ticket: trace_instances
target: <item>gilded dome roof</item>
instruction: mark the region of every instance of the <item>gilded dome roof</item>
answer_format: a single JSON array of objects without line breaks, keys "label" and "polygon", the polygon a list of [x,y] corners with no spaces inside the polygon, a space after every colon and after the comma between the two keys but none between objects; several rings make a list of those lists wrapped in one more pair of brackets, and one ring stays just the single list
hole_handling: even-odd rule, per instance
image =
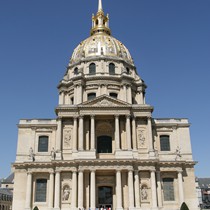
[{"label": "gilded dome roof", "polygon": [[119,41],[113,37],[111,35],[111,31],[109,27],[109,18],[108,13],[105,17],[102,6],[102,2],[103,1],[99,0],[98,10],[97,14],[92,16],[92,23],[91,36],[80,43],[75,49],[73,53],[70,61],[70,65],[78,62],[84,59],[87,59],[95,57],[102,57],[100,56],[109,57],[114,59],[118,59],[123,60],[133,65],[134,65],[132,58],[127,48]]},{"label": "gilded dome roof", "polygon": [[86,39],[79,44],[75,49],[72,55],[71,59],[70,64],[78,63],[81,59],[95,57],[100,56],[104,56],[124,60],[133,65],[133,61],[131,56],[127,48],[119,41],[113,37],[105,33],[98,33],[100,34],[95,34]]}]

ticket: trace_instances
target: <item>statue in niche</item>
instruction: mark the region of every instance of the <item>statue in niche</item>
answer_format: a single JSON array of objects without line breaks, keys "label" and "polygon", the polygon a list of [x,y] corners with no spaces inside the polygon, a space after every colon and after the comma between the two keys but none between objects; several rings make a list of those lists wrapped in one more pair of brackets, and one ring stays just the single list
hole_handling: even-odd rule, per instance
[{"label": "statue in niche", "polygon": [[139,130],[138,138],[140,147],[146,146],[145,145],[145,140],[147,139],[145,139],[143,130]]},{"label": "statue in niche", "polygon": [[67,201],[69,199],[70,191],[69,186],[65,186],[63,189],[63,195],[62,199],[63,201]]},{"label": "statue in niche", "polygon": [[148,190],[146,186],[143,186],[141,190],[141,200],[147,200],[148,198],[148,191],[147,193]]},{"label": "statue in niche", "polygon": [[34,161],[35,159],[35,155],[33,151],[32,147],[30,147],[29,152],[29,156],[30,160]]},{"label": "statue in niche", "polygon": [[71,137],[71,130],[65,130],[64,137],[64,144],[66,147],[70,147]]}]

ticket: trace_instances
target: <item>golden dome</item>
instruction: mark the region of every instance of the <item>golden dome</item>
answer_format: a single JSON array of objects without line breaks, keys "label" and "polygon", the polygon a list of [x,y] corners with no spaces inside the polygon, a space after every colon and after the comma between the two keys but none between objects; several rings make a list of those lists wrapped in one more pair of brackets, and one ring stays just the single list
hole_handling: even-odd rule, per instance
[{"label": "golden dome", "polygon": [[102,7],[102,1],[100,0],[99,1],[98,11],[97,14],[92,16],[92,23],[91,36],[80,43],[75,49],[73,53],[70,61],[70,65],[81,61],[85,59],[90,59],[94,57],[109,57],[112,59],[118,59],[123,60],[129,63],[130,64],[134,65],[132,58],[127,48],[119,41],[113,37],[111,35],[111,31],[109,27],[109,17],[107,14],[105,17]]},{"label": "golden dome", "polygon": [[93,35],[80,43],[75,49],[72,55],[71,59],[70,64],[73,64],[78,62],[83,59],[87,59],[87,58],[104,56],[105,57],[115,58],[123,60],[133,65],[133,61],[131,56],[127,48],[119,41],[113,37],[106,34],[107,33],[103,33],[101,34],[97,34]]}]

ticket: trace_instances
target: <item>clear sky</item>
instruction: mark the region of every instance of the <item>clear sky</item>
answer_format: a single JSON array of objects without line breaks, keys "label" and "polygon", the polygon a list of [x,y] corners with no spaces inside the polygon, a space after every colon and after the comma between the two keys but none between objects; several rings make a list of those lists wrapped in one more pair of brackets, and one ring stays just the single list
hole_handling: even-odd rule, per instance
[{"label": "clear sky", "polygon": [[[210,0],[103,0],[104,11],[110,14],[110,25],[113,36],[125,44],[133,57],[139,73],[148,86],[146,96],[147,102],[155,107],[153,118],[189,118],[191,125],[191,137],[194,161],[198,161],[195,174],[199,177],[210,177],[210,168],[209,164],[210,156],[210,46]],[[17,137],[17,124],[19,119],[32,118],[56,118],[54,110],[58,103],[58,92],[56,87],[63,76],[74,48],[83,40],[88,37],[91,26],[91,15],[97,11],[97,0],[5,0],[0,0],[0,125],[0,178],[9,176],[11,163],[15,160]]]}]

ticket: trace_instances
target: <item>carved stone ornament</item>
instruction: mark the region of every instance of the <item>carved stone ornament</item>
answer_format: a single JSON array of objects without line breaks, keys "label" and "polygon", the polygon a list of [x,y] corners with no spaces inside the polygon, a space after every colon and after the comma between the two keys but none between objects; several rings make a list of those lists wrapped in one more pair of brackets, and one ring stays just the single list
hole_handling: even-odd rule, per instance
[{"label": "carved stone ornament", "polygon": [[70,148],[71,147],[72,135],[72,130],[64,130],[64,147],[66,148]]},{"label": "carved stone ornament", "polygon": [[116,105],[106,99],[103,99],[103,100],[97,103],[97,105],[102,106],[109,106]]},{"label": "carved stone ornament", "polygon": [[138,130],[138,144],[140,148],[144,148],[146,143],[146,138],[145,137],[144,130]]}]

